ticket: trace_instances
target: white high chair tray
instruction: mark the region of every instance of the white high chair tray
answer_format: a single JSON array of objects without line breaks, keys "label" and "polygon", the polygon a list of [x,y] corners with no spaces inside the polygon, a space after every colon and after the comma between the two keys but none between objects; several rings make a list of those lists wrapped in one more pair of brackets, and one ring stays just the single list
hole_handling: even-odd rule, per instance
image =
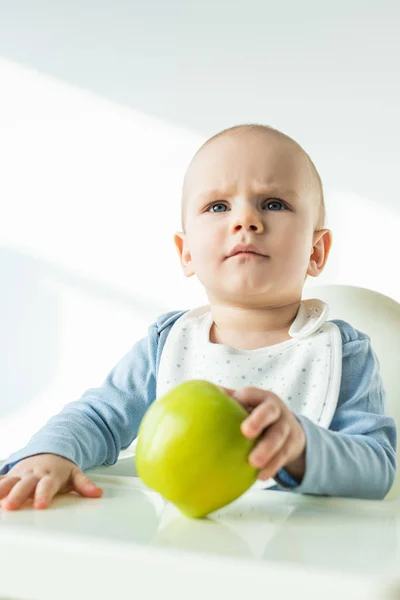
[{"label": "white high chair tray", "polygon": [[133,458],[125,458],[113,467],[101,467],[90,472],[92,478],[105,489],[102,499],[86,499],[71,494],[57,497],[51,510],[37,511],[29,507],[17,512],[0,511],[0,595],[26,600],[60,600],[73,597],[114,598],[120,593],[127,597],[188,599],[211,597],[241,598],[253,594],[279,592],[281,598],[293,593],[308,598],[337,598],[339,594],[353,598],[397,598],[398,588],[394,587],[400,564],[400,501],[380,502],[311,497],[282,492],[251,490],[233,503],[203,520],[189,520],[134,476]]}]

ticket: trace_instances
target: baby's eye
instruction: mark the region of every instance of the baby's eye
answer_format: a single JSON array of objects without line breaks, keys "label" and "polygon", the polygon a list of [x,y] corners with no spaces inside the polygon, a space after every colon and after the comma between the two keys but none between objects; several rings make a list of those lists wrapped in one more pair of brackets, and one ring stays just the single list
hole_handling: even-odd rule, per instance
[{"label": "baby's eye", "polygon": [[283,210],[287,208],[285,204],[282,201],[278,200],[270,200],[265,203],[264,208],[268,208],[268,210],[277,211]]},{"label": "baby's eye", "polygon": [[227,205],[221,202],[217,202],[209,206],[208,211],[211,212],[225,212],[227,209]]}]

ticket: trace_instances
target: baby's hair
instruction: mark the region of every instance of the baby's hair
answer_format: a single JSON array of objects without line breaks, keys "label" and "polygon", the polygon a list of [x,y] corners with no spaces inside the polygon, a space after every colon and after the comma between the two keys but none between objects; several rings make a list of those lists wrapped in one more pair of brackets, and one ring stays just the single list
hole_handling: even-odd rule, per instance
[{"label": "baby's hair", "polygon": [[[310,157],[304,149],[294,139],[280,131],[270,126],[262,124],[250,123],[236,125],[225,129],[217,133],[208,139],[197,151],[191,161],[208,145],[219,138],[228,135],[238,135],[250,132],[261,133],[267,133],[282,137],[294,144],[305,156],[310,166],[312,174],[315,179],[318,196],[318,217],[315,229],[318,230],[323,229],[325,225],[326,215],[323,187],[321,179],[317,169]],[[185,203],[182,198],[182,225],[184,229],[185,213]]]}]

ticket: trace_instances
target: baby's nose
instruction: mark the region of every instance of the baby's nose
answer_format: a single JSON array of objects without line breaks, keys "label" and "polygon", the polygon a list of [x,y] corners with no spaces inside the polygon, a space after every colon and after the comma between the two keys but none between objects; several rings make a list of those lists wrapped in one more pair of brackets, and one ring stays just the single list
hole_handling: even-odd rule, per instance
[{"label": "baby's nose", "polygon": [[234,220],[234,230],[237,231],[243,229],[247,231],[262,232],[264,228],[262,220],[256,211],[250,211],[237,216]]}]

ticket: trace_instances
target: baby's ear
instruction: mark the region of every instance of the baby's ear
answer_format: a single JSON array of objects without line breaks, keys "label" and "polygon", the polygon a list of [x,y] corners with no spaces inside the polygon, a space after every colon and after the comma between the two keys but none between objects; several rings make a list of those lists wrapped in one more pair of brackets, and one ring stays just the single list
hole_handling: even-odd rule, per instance
[{"label": "baby's ear", "polygon": [[314,232],[313,241],[313,245],[308,268],[307,271],[307,275],[317,277],[324,269],[328,258],[332,243],[332,235],[331,230],[325,229]]},{"label": "baby's ear", "polygon": [[177,232],[174,236],[174,242],[178,252],[183,271],[186,277],[189,277],[195,274],[192,264],[191,259],[191,255],[187,245],[186,234],[183,232]]}]

